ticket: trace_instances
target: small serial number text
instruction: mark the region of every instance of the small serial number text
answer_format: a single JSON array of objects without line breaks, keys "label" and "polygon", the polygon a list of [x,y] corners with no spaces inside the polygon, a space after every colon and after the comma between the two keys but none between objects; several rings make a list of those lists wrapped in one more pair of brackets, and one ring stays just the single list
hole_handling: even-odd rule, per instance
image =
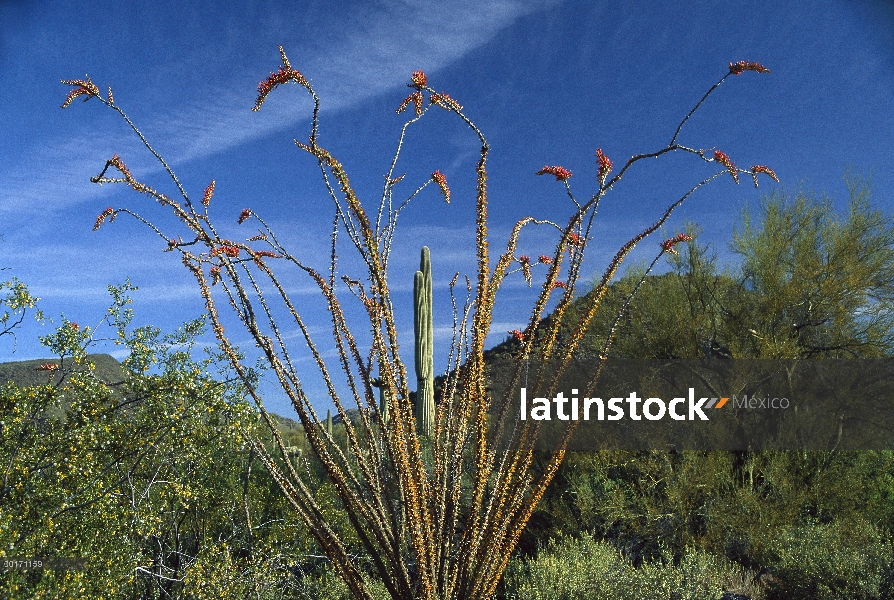
[{"label": "small serial number text", "polygon": [[0,571],[25,571],[48,570],[83,570],[86,566],[87,558],[79,558],[14,557],[8,557],[4,558],[0,558]]}]

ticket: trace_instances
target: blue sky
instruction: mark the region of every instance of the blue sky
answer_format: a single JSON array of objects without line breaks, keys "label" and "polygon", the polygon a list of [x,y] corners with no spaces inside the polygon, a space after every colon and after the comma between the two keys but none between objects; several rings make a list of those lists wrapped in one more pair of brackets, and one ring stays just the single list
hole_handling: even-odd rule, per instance
[{"label": "blue sky", "polygon": [[[203,311],[192,277],[156,235],[125,215],[93,233],[94,218],[107,206],[131,208],[170,234],[185,233],[167,211],[123,186],[90,184],[107,159],[117,152],[138,179],[172,195],[177,191],[118,115],[95,100],[59,108],[70,88],[59,81],[89,76],[102,90],[111,85],[116,101],[171,164],[195,201],[212,178],[217,182],[211,214],[228,236],[247,238],[255,229],[234,222],[245,206],[261,214],[303,259],[325,268],[332,208],[314,161],[291,142],[308,136],[312,103],[298,85],[275,90],[259,113],[252,112],[258,82],[279,67],[279,44],[317,90],[322,102],[320,142],[344,164],[363,202],[374,207],[406,114],[395,114],[413,70],[424,69],[433,88],[449,92],[488,137],[492,245],[501,248],[514,221],[525,215],[566,221],[572,207],[560,183],[533,174],[545,165],[563,165],[574,173],[569,183],[579,198],[596,191],[594,149],[599,147],[619,166],[631,155],[664,147],[683,116],[734,60],[760,61],[773,72],[729,78],[689,122],[678,141],[691,147],[723,149],[738,165],[769,164],[781,178],[781,185],[764,178],[757,191],[746,177],[738,187],[726,176],[694,195],[675,214],[667,233],[678,231],[687,219],[700,223],[716,250],[724,253],[735,221],[744,206],[756,207],[762,193],[806,187],[846,202],[842,173],[848,165],[873,176],[874,201],[889,212],[894,205],[894,5],[890,2],[523,2],[230,2],[196,6],[162,2],[140,7],[118,2],[0,2],[0,265],[29,284],[47,315],[89,324],[99,322],[109,302],[105,286],[129,279],[141,289],[134,296],[137,321],[170,330]],[[390,272],[396,302],[407,308],[398,320],[410,349],[412,277],[422,244],[432,247],[439,338],[446,346],[451,321],[445,287],[456,271],[473,274],[475,164],[479,144],[471,131],[445,111],[431,111],[410,133],[396,172],[408,175],[395,197],[413,190],[437,168],[446,175],[454,196],[447,206],[431,185],[403,212]],[[603,269],[608,257],[690,187],[717,169],[689,154],[641,162],[604,198],[587,264],[588,274]],[[490,343],[497,343],[526,320],[535,293],[518,277],[507,282]],[[36,336],[50,331],[29,326],[20,331],[16,354],[7,340],[0,350],[4,361],[45,357]],[[288,282],[322,336],[327,329],[310,283],[296,276]],[[539,228],[523,238],[520,253],[548,254],[554,234]],[[651,260],[661,237],[645,242],[633,260]],[[346,245],[341,273],[361,277]],[[269,407],[287,411],[271,388]],[[234,340],[250,345],[233,324]]]}]

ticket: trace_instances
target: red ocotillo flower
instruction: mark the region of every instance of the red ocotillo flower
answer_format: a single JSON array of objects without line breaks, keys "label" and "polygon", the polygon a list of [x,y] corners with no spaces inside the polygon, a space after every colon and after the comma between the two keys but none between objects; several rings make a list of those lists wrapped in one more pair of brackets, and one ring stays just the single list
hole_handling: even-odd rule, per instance
[{"label": "red ocotillo flower", "polygon": [[531,269],[530,260],[529,256],[525,255],[520,255],[517,259],[521,265],[524,277],[529,286],[532,282],[532,274]]},{"label": "red ocotillo flower", "polygon": [[216,266],[212,266],[210,270],[212,281],[212,286],[217,284],[220,281],[221,277],[220,267]]},{"label": "red ocotillo flower", "polygon": [[426,74],[422,70],[418,70],[413,72],[411,77],[412,85],[417,88],[417,90],[424,88],[426,86],[427,80]]},{"label": "red ocotillo flower", "polygon": [[540,175],[548,174],[554,175],[557,181],[565,181],[572,176],[571,172],[563,167],[559,166],[546,166],[535,174]]},{"label": "red ocotillo flower", "polygon": [[508,333],[515,339],[518,341],[523,342],[525,337],[523,332],[519,330],[510,330]]},{"label": "red ocotillo flower", "polygon": [[729,64],[730,72],[735,75],[739,75],[745,71],[752,71],[760,73],[770,73],[770,70],[757,62],[743,61]]},{"label": "red ocotillo flower", "polygon": [[253,261],[259,266],[263,265],[262,264],[262,258],[265,257],[276,258],[280,258],[280,256],[274,252],[269,250],[254,251]]},{"label": "red ocotillo flower", "polygon": [[446,110],[460,111],[462,107],[457,101],[452,98],[445,92],[431,94],[430,99],[431,103],[435,104]]},{"label": "red ocotillo flower", "polygon": [[238,219],[238,224],[241,224],[251,216],[251,210],[248,208],[244,208],[241,212]]},{"label": "red ocotillo flower", "polygon": [[216,182],[212,180],[205,190],[202,201],[203,206],[208,207],[213,194]]},{"label": "red ocotillo flower", "polygon": [[692,236],[684,233],[679,233],[674,237],[666,240],[661,243],[662,250],[673,254],[677,254],[677,253],[674,247],[677,244],[681,242],[687,242],[692,240]]},{"label": "red ocotillo flower", "polygon": [[121,159],[119,155],[113,153],[113,157],[107,162],[113,166],[123,174],[126,181],[132,186],[136,183],[131,173]]},{"label": "red ocotillo flower", "polygon": [[417,116],[421,115],[423,104],[423,96],[419,91],[415,91],[405,98],[399,107],[395,112],[400,113],[412,102],[414,105],[415,112]]},{"label": "red ocotillo flower", "polygon": [[767,166],[759,165],[755,165],[750,168],[755,186],[758,187],[758,180],[757,173],[765,173],[778,183],[780,181],[773,170]]},{"label": "red ocotillo flower", "polygon": [[[100,97],[100,92],[96,85],[88,77],[84,80],[61,80],[61,83],[67,85],[78,86],[69,92],[61,108],[66,108],[73,100],[79,96],[86,94],[87,96],[84,101],[88,100],[92,97]],[[111,102],[111,91],[110,93],[110,104]]]},{"label": "red ocotillo flower", "polygon": [[55,363],[44,363],[40,365],[34,370],[43,371],[53,371],[59,368],[59,365]]},{"label": "red ocotillo flower", "polygon": [[552,287],[554,289],[566,289],[566,282],[557,280],[553,282]]},{"label": "red ocotillo flower", "polygon": [[596,151],[596,155],[598,159],[598,177],[600,184],[604,184],[606,177],[611,172],[613,163],[608,157],[604,155],[601,149],[597,148]]},{"label": "red ocotillo flower", "polygon": [[107,207],[97,218],[95,224],[93,228],[94,231],[100,228],[100,227],[107,218],[111,216],[113,218],[110,220],[114,220],[114,209],[111,207]]},{"label": "red ocotillo flower", "polygon": [[447,203],[451,202],[450,201],[450,191],[448,186],[446,180],[445,176],[437,169],[431,176],[438,186],[444,196]]},{"label": "red ocotillo flower", "polygon": [[258,97],[252,111],[258,111],[269,93],[279,85],[292,81],[306,85],[306,81],[300,72],[281,66],[277,72],[273,73],[266,79],[259,83],[258,88]]},{"label": "red ocotillo flower", "polygon": [[737,184],[739,183],[739,179],[737,170],[736,166],[730,159],[726,154],[718,150],[714,151],[714,160],[724,165],[733,177]]},{"label": "red ocotillo flower", "polygon": [[229,245],[222,245],[212,250],[212,256],[216,256],[221,254],[225,255],[229,257],[238,257],[240,250],[237,246]]},{"label": "red ocotillo flower", "polygon": [[282,47],[279,47],[283,63],[280,67],[277,72],[273,73],[267,78],[259,83],[258,88],[258,97],[252,111],[258,111],[269,93],[279,85],[292,81],[309,88],[309,84],[303,75],[299,72],[291,68],[290,64]]},{"label": "red ocotillo flower", "polygon": [[554,262],[553,261],[552,257],[545,255],[540,255],[538,258],[539,262],[546,265],[550,265]]}]

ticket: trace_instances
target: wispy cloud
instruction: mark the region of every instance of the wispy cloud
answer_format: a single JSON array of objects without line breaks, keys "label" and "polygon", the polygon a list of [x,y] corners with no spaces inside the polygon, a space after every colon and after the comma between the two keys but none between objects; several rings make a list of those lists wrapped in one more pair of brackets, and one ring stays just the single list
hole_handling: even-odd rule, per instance
[{"label": "wispy cloud", "polygon": [[[293,59],[295,66],[307,74],[324,100],[322,111],[335,111],[350,107],[384,91],[403,86],[411,71],[420,67],[434,73],[494,38],[498,33],[524,15],[547,8],[550,2],[505,1],[481,3],[474,1],[431,3],[417,0],[390,4],[369,13],[368,17],[339,30],[340,45]],[[232,82],[257,81],[279,61],[273,47],[269,59],[247,71],[227,74],[227,81],[203,81],[186,90],[171,119],[172,106],[165,106],[164,119],[153,127],[152,140],[164,140],[166,157],[173,166],[222,152],[275,131],[293,128],[296,123],[309,120],[309,111],[294,110],[294,104],[267,103],[263,119],[250,111],[245,90]],[[78,142],[60,138],[45,139],[24,148],[19,160],[0,169],[0,214],[25,213],[61,208],[92,199],[104,192],[87,184],[72,194],[72,181],[86,181],[85,173],[92,174],[107,156],[99,157],[93,149],[115,147],[120,153],[136,144],[128,132],[97,137],[84,131]],[[302,50],[307,43],[283,25],[286,49]],[[38,174],[28,165],[51,165],[55,168]],[[193,48],[199,55],[208,48]]]},{"label": "wispy cloud", "polygon": [[[370,14],[363,24],[341,34],[344,44],[321,55],[292,59],[293,65],[307,75],[322,99],[321,112],[330,112],[342,110],[388,90],[403,87],[413,70],[421,68],[434,72],[460,59],[470,51],[489,42],[502,30],[526,14],[549,7],[553,2],[531,2],[509,1],[483,3],[467,1],[436,3],[413,1],[394,3]],[[309,114],[281,104],[265,104],[264,112],[274,114],[263,120],[249,112],[242,103],[243,92],[233,92],[228,86],[202,95],[213,100],[188,109],[166,127],[183,143],[176,151],[178,161],[186,161],[224,150],[275,131],[292,128],[296,123],[309,119]],[[271,48],[267,69],[279,60]],[[266,72],[262,69],[252,75],[258,80]],[[293,43],[294,48],[301,48],[301,43]]]},{"label": "wispy cloud", "polygon": [[[49,286],[37,285],[32,287],[34,292],[43,298],[64,298],[67,302],[110,301],[111,296],[107,290],[98,286],[80,286],[76,285],[66,286]],[[166,302],[195,297],[197,293],[195,285],[181,284],[183,285],[157,285],[142,287],[135,293],[142,302]]]},{"label": "wispy cloud", "polygon": [[104,149],[115,148],[120,152],[129,152],[137,149],[138,141],[121,133],[93,133],[75,138],[52,137],[30,147],[18,157],[9,157],[0,168],[0,215],[7,217],[14,214],[25,216],[45,214],[47,210],[60,209],[109,194],[109,186],[101,187],[88,181],[90,177],[98,174],[107,159],[112,157]]}]

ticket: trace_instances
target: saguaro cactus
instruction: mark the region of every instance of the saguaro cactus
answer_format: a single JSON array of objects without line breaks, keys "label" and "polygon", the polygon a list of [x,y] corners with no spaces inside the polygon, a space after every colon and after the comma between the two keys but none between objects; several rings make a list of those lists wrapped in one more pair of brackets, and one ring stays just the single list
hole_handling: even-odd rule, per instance
[{"label": "saguaro cactus", "polygon": [[415,345],[415,365],[417,377],[416,411],[417,430],[421,435],[433,436],[435,410],[434,391],[432,285],[430,251],[428,247],[423,247],[421,253],[420,270],[416,272],[414,282],[414,323]]},{"label": "saguaro cactus", "polygon": [[[387,392],[385,388],[381,366],[379,371],[380,375],[378,379],[379,399],[379,411],[380,421],[382,425],[387,425],[388,421]],[[372,384],[376,386],[376,383]]]}]

